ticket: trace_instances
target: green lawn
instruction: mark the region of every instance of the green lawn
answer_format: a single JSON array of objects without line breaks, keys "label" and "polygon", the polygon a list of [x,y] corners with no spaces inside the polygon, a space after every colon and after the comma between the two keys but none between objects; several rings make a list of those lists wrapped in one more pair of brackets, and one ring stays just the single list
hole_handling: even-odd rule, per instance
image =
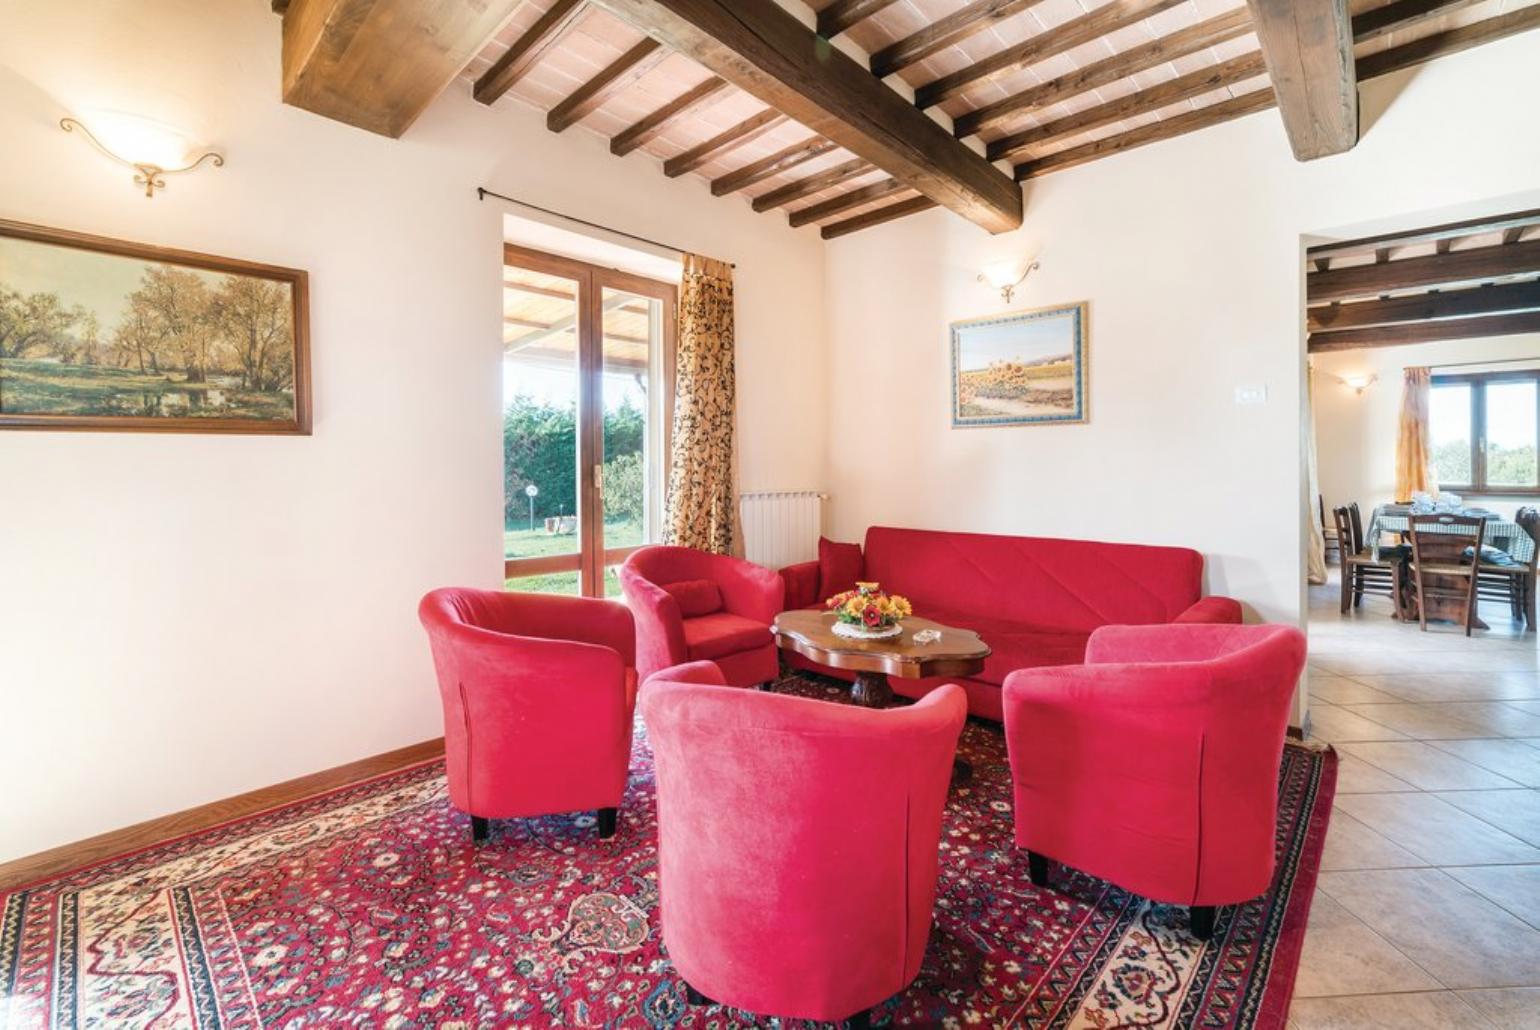
[{"label": "green lawn", "polygon": [[[505,527],[505,557],[511,559],[576,553],[580,545],[577,533],[547,534],[538,519],[533,533],[527,528]],[[571,571],[507,579],[504,585],[508,590],[576,595],[579,591],[579,573]],[[644,529],[641,523],[630,520],[605,523],[605,545],[610,548],[635,546],[644,543]],[[609,567],[605,575],[605,595],[619,597],[621,592],[615,570]]]}]

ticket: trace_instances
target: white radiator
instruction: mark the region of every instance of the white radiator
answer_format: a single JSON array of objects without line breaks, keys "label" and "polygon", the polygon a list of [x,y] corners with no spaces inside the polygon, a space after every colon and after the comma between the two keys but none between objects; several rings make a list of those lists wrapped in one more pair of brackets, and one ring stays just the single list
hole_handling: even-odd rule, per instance
[{"label": "white radiator", "polygon": [[813,490],[747,492],[739,496],[745,547],[745,556],[748,560],[774,569],[817,558],[817,543],[821,533],[822,502],[827,495]]}]

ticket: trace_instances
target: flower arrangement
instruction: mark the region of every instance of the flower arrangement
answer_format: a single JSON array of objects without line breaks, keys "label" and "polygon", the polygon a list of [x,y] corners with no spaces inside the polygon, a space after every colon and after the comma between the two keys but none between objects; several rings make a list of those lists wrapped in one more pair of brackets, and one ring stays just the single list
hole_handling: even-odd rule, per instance
[{"label": "flower arrangement", "polygon": [[876,582],[858,582],[855,589],[830,597],[825,603],[826,609],[834,613],[837,623],[862,630],[871,635],[886,635],[896,629],[901,619],[912,615],[912,606],[907,599],[899,595],[891,595],[882,591]]}]

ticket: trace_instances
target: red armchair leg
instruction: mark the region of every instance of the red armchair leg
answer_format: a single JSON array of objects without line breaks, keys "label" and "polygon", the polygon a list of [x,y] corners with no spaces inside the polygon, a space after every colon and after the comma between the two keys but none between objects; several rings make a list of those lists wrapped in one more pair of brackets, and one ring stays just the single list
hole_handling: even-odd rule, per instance
[{"label": "red armchair leg", "polygon": [[616,834],[618,819],[618,808],[610,807],[608,808],[600,808],[596,812],[599,839],[607,839],[612,837]]},{"label": "red armchair leg", "polygon": [[1206,941],[1212,938],[1214,931],[1216,915],[1216,906],[1191,906],[1190,911],[1190,923],[1192,932],[1198,939]]},{"label": "red armchair leg", "polygon": [[1045,856],[1028,850],[1029,878],[1035,886],[1043,887],[1048,885],[1048,860]]},{"label": "red armchair leg", "polygon": [[486,818],[471,816],[471,824],[473,841],[477,846],[485,843],[489,836],[490,830],[490,821]]}]

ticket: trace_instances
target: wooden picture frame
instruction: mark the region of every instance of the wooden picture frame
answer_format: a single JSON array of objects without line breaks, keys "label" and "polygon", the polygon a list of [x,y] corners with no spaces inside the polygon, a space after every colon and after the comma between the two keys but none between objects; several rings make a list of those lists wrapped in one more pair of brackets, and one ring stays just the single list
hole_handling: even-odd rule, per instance
[{"label": "wooden picture frame", "polygon": [[310,435],[312,422],[308,321],[308,277],[305,271],[15,222],[0,219],[0,429]]},{"label": "wooden picture frame", "polygon": [[1088,302],[1080,302],[953,322],[950,327],[951,412],[953,428],[1085,423],[1089,420],[1088,339]]}]

